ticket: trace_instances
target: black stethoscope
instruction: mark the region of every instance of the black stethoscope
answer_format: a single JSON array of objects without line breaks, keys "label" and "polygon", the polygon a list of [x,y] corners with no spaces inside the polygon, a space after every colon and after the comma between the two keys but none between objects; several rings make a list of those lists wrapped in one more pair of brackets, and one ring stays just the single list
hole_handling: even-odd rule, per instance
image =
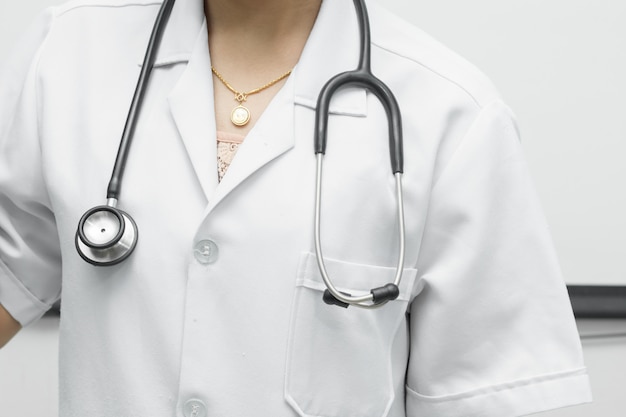
[{"label": "black stethoscope", "polygon": [[[400,111],[397,102],[390,89],[372,74],[370,63],[370,37],[369,20],[364,0],[353,0],[359,21],[361,47],[359,63],[356,70],[340,73],[329,80],[322,89],[318,98],[315,125],[315,152],[317,161],[315,215],[315,245],[317,262],[326,287],[323,298],[326,303],[346,307],[350,305],[366,308],[379,307],[399,296],[399,286],[403,270],[405,249],[405,232],[402,189],[403,149]],[[334,286],[326,270],[322,255],[320,231],[322,174],[322,163],[327,141],[327,128],[330,102],[334,93],[348,86],[364,88],[376,95],[385,108],[389,126],[389,142],[392,171],[396,181],[396,195],[399,235],[399,257],[393,282],[371,290],[363,295],[352,295],[341,291]],[[117,207],[125,165],[142,103],[161,39],[175,0],[164,0],[156,19],[125,125],[107,192],[107,201],[105,205],[97,206],[87,211],[80,219],[75,240],[77,251],[84,260],[96,266],[107,266],[117,264],[128,258],[136,246],[138,238],[138,228],[131,216]]]}]

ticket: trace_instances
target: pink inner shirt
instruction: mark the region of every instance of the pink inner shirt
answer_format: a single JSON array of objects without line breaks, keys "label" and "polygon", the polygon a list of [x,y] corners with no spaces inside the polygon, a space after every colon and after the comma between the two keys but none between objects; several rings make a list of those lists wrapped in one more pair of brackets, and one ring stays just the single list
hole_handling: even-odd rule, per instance
[{"label": "pink inner shirt", "polygon": [[217,131],[217,151],[218,181],[221,181],[232,161],[240,145],[244,141],[244,136],[239,134]]}]

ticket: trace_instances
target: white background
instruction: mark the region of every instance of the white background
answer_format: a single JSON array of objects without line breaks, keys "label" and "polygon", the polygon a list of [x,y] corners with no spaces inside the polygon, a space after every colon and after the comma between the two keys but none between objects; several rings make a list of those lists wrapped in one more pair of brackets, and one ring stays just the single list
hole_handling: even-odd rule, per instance
[{"label": "white background", "polygon": [[[626,285],[626,89],[626,2],[614,0],[417,0],[378,0],[393,11],[419,26],[481,68],[494,82],[517,115],[522,134],[524,149],[551,227],[567,283]],[[57,319],[47,318],[31,328],[25,330],[0,353],[0,415],[56,417],[56,365]],[[570,417],[585,416],[622,417],[626,404],[621,387],[626,386],[626,338],[584,341],[585,357],[591,373],[596,402],[592,405],[545,413],[546,417]],[[16,39],[39,10],[62,0],[2,0],[0,4],[0,66]],[[582,333],[610,331],[626,326],[622,323],[579,323]]]}]

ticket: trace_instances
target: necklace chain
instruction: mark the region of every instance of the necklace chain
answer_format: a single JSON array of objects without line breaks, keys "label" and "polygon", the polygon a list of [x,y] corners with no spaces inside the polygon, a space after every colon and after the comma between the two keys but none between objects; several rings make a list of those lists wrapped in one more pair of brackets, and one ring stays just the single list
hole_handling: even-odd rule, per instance
[{"label": "necklace chain", "polygon": [[231,92],[235,94],[235,100],[241,103],[247,100],[247,96],[258,93],[272,86],[290,75],[292,71],[291,69],[277,78],[269,82],[262,86],[247,92],[240,92],[235,89],[232,85],[228,83],[218,71],[212,66],[211,67],[212,71],[216,76]]}]

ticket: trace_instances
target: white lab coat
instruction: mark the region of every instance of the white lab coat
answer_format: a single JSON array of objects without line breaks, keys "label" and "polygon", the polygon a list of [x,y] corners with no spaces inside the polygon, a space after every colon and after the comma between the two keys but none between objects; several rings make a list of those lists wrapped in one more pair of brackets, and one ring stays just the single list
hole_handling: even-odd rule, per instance
[{"label": "white lab coat", "polygon": [[[85,210],[105,202],[105,192],[147,41],[160,2],[154,0],[78,0],[46,11],[31,29],[2,73],[0,102],[0,301],[24,326],[38,319],[63,292],[60,344],[60,416],[204,416],[339,417],[514,416],[589,401],[590,395],[574,321],[546,226],[529,179],[512,115],[486,79],[474,68],[419,31],[370,2],[373,70],[396,93],[403,115],[405,168],[406,258],[400,297],[379,310],[330,307],[321,302],[323,286],[313,255],[313,208],[315,161],[312,138],[316,98],[323,83],[334,74],[355,67],[358,59],[358,29],[351,0],[325,1],[298,65],[243,143],[223,181],[218,185],[212,83],[206,28],[201,0],[178,0],[164,36],[128,162],[119,206],[135,218],[139,228],[138,248],[128,260],[113,267],[95,267],[81,260],[75,249],[75,227]],[[398,252],[393,178],[390,169],[385,114],[377,99],[361,90],[343,90],[333,102],[324,175],[322,235],[327,267],[339,289],[356,293],[391,281]]]}]

